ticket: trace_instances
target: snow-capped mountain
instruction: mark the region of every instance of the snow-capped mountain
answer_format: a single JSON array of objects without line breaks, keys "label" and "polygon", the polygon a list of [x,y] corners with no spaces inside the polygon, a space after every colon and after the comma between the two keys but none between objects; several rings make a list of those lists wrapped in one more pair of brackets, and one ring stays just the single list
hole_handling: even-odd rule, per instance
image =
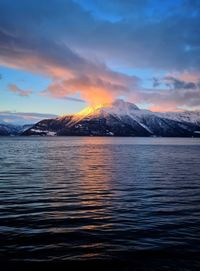
[{"label": "snow-capped mountain", "polygon": [[181,122],[187,122],[195,124],[200,125],[200,112],[196,111],[185,111],[183,112],[174,112],[164,113],[160,113],[160,116],[164,118],[170,119]]},{"label": "snow-capped mountain", "polygon": [[51,136],[55,135],[62,136],[88,136],[92,135],[101,136],[169,136],[173,137],[184,136],[200,136],[200,112],[165,113],[157,113],[146,110],[139,109],[135,104],[121,100],[117,100],[112,103],[100,105],[92,107],[88,107],[76,114],[72,115],[66,115],[58,117],[54,119],[47,119],[39,122],[29,129],[24,132],[23,135],[47,135]]},{"label": "snow-capped mountain", "polygon": [[4,123],[0,123],[0,136],[13,136],[20,135],[26,130],[32,127],[34,125],[21,125],[7,124],[5,121]]}]

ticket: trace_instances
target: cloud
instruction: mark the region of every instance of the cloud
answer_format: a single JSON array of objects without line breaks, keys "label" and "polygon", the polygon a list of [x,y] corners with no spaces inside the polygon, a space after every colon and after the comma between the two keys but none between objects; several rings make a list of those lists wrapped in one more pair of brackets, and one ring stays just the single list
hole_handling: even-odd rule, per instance
[{"label": "cloud", "polygon": [[192,89],[188,91],[186,90],[182,90],[178,89],[180,90],[173,90],[169,92],[164,92],[160,91],[159,93],[155,92],[150,94],[146,93],[144,95],[144,99],[151,104],[150,109],[158,111],[176,111],[182,109],[195,109],[199,110],[200,108],[200,93],[199,89]]},{"label": "cloud", "polygon": [[[142,1],[72,1],[68,0],[48,1],[48,5],[44,2],[37,0],[33,1],[18,0],[15,6],[11,0],[1,0],[1,31],[12,39],[23,35],[23,39],[33,41],[37,38],[41,39],[48,38],[50,42],[54,40],[58,43],[62,43],[74,48],[81,52],[89,52],[94,55],[99,56],[104,56],[104,60],[108,59],[117,60],[139,67],[182,69],[199,68],[199,37],[198,33],[199,29],[199,4],[194,1],[169,1],[164,4],[159,1],[142,0]],[[121,20],[114,23],[109,21],[109,16],[120,16]],[[101,17],[94,17],[98,13],[104,14]]]},{"label": "cloud", "polygon": [[20,89],[17,85],[13,84],[9,84],[8,86],[8,90],[20,96],[25,97],[30,96],[28,95],[32,94],[32,91],[30,90],[24,90]]},{"label": "cloud", "polygon": [[83,103],[87,102],[85,100],[78,98],[72,97],[66,96],[68,97],[62,97],[62,99],[67,99],[65,100],[73,101]]},{"label": "cloud", "polygon": [[4,111],[0,111],[0,123],[19,124],[17,125],[30,124],[36,123],[39,121],[43,119],[54,118],[57,116],[52,114],[36,113],[26,113],[22,112]]},{"label": "cloud", "polygon": [[188,89],[187,87],[185,88],[176,88],[164,89],[160,88],[156,89],[144,89],[138,93],[138,94],[135,99],[138,103],[140,103],[144,101],[146,101],[146,103],[150,105],[149,109],[157,111],[176,111],[182,109],[190,109],[200,110],[200,87],[196,87],[194,88],[192,84],[192,88]]},{"label": "cloud", "polygon": [[[113,71],[107,67],[104,63],[96,60],[90,60],[83,57],[79,54],[71,49],[65,44],[45,37],[41,38],[36,35],[33,40],[20,34],[18,35],[12,35],[6,31],[1,31],[1,35],[0,48],[3,47],[1,60],[2,64],[17,68],[25,69],[30,71],[47,75],[52,78],[53,82],[42,94],[50,95],[53,97],[61,97],[65,98],[68,95],[72,95],[80,93],[82,98],[88,100],[86,101],[95,102],[98,98],[99,102],[104,99],[112,99],[117,96],[122,94],[126,95],[132,89],[136,86],[140,79],[135,76],[130,76]],[[18,92],[16,88],[12,87],[12,91]]]},{"label": "cloud", "polygon": [[[192,4],[191,1],[167,1],[164,4],[157,0],[147,1],[96,1],[90,1],[89,7],[87,7],[87,1],[78,1],[90,14],[85,14],[88,18],[79,29],[76,29],[76,34],[72,34],[70,41],[73,46],[89,56],[99,56],[104,59],[133,67],[170,70],[199,69],[199,45],[200,39],[197,35],[199,27],[200,10],[198,4]],[[109,17],[116,16],[122,18],[114,22],[110,22]],[[74,24],[70,22],[69,29],[73,28]],[[82,19],[84,18],[84,14],[82,10]],[[98,19],[91,17],[97,15]],[[88,21],[93,21],[89,25]]]},{"label": "cloud", "polygon": [[176,74],[176,77],[172,75],[167,75],[160,78],[155,78],[157,77],[152,78],[152,83],[153,89],[143,89],[138,96],[138,100],[143,101],[145,100],[147,103],[151,104],[150,109],[158,111],[174,111],[182,109],[180,108],[191,109],[195,109],[200,110],[200,76],[195,74],[191,74],[187,73],[183,74]]},{"label": "cloud", "polygon": [[[199,33],[200,7],[199,1],[182,0],[178,1],[169,0],[162,3],[157,0],[126,1],[114,0],[107,1],[93,0],[77,1],[67,0],[48,1],[32,0],[28,1],[24,0],[0,0],[0,64],[46,75],[52,79],[52,83],[43,91],[42,95],[66,99],[79,94],[81,99],[96,103],[105,100],[109,100],[119,96],[127,96],[135,101],[165,104],[169,108],[185,105],[190,106],[200,106],[199,95],[199,85],[192,81],[188,82],[183,78],[178,78],[169,74],[177,73],[184,74],[195,74],[199,72],[200,66],[200,37]],[[132,68],[145,68],[157,72],[161,71],[168,75],[161,83],[155,78],[153,84],[153,89],[143,89],[141,78],[113,71],[110,67],[109,63],[114,63],[114,65]],[[20,95],[21,91],[17,86],[10,90]]]},{"label": "cloud", "polygon": [[93,103],[99,103],[107,101],[107,102],[112,100],[118,95],[128,95],[132,88],[135,88],[139,83],[139,78],[132,76],[128,76],[120,74],[106,70],[106,72],[103,68],[96,73],[95,74],[94,70],[86,75],[80,73],[75,76],[68,79],[58,80],[60,81],[55,81],[51,84],[48,87],[43,93],[43,95],[50,95],[57,98],[60,97],[64,97],[67,95],[71,95],[75,93],[79,93],[84,99]]},{"label": "cloud", "polygon": [[175,89],[196,89],[198,86],[193,82],[186,82],[175,78],[170,76],[166,76],[168,77],[165,77],[166,85]]},{"label": "cloud", "polygon": [[158,87],[162,84],[169,88],[169,89],[173,89],[177,90],[182,89],[187,90],[194,89],[198,89],[200,86],[200,79],[196,82],[197,81],[191,82],[193,81],[187,81],[181,80],[178,78],[172,77],[174,76],[165,76],[164,77],[159,79],[160,78],[155,78],[155,77],[152,79],[153,83],[153,87]]},{"label": "cloud", "polygon": [[155,88],[159,86],[160,86],[161,83],[159,79],[155,77],[152,78],[153,84],[154,89]]}]

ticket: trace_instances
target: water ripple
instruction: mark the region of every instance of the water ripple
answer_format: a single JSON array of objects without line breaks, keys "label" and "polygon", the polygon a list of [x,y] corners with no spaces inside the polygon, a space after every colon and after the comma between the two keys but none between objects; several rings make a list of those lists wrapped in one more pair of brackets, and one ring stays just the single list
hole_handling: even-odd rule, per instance
[{"label": "water ripple", "polygon": [[111,259],[120,257],[132,259],[131,253],[135,253],[139,251],[164,251],[192,253],[198,253],[200,249],[199,227],[200,223],[200,142],[196,139],[174,139],[86,138],[1,138],[0,146],[0,259],[43,260]]}]

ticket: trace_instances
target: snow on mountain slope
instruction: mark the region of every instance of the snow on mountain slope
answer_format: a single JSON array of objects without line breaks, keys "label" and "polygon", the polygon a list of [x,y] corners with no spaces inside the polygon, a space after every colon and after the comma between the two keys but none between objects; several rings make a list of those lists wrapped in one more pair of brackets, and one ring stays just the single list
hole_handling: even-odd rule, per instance
[{"label": "snow on mountain slope", "polygon": [[16,125],[4,123],[0,123],[0,136],[8,136],[12,135],[12,136],[16,135],[20,135],[22,133],[26,130],[33,126],[34,125]]},{"label": "snow on mountain slope", "polygon": [[41,121],[25,132],[24,135],[96,135],[135,136],[192,136],[198,134],[200,131],[200,112],[166,113],[157,113],[146,110],[139,109],[135,104],[121,100],[117,100],[112,103],[88,107],[76,114],[72,115],[67,115],[61,116],[55,119],[49,119]]},{"label": "snow on mountain slope", "polygon": [[[105,117],[109,115],[111,115],[120,119],[125,116],[135,120],[141,116],[147,114],[152,114],[151,111],[145,110],[140,110],[135,104],[118,99],[112,103],[103,104],[99,104],[95,106],[86,107],[86,108],[79,112],[73,115],[72,116],[71,121],[67,124],[70,125],[70,126],[74,124],[79,122],[84,119],[99,118]],[[62,116],[57,118],[57,119],[64,120],[64,119],[69,117],[69,115],[65,115],[67,116]]]},{"label": "snow on mountain slope", "polygon": [[186,111],[182,112],[175,112],[161,113],[157,113],[157,115],[159,115],[163,118],[165,118],[181,122],[185,122],[197,124],[200,124],[200,112],[196,111]]}]

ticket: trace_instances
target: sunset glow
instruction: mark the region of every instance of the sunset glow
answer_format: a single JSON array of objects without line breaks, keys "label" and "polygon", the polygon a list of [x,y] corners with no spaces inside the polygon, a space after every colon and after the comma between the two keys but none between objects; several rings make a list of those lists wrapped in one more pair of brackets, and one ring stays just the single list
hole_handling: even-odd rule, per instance
[{"label": "sunset glow", "polygon": [[0,209],[0,264],[2,271],[21,269],[41,265],[48,269],[54,266],[59,268],[66,265],[66,270],[109,271],[161,271],[200,271],[200,240],[199,236],[200,214],[200,0],[0,0]]},{"label": "sunset glow", "polygon": [[17,0],[14,4],[6,0],[1,0],[0,5],[0,85],[1,92],[0,112],[8,112],[63,115],[77,113],[87,106],[109,103],[116,99],[121,97],[138,105],[142,108],[158,111],[200,110],[199,43],[199,23],[200,12],[198,4],[191,4],[189,0],[174,1],[170,0],[163,3],[157,0],[139,1],[108,1],[75,0],[51,1],[42,3],[38,0],[33,1]]}]

